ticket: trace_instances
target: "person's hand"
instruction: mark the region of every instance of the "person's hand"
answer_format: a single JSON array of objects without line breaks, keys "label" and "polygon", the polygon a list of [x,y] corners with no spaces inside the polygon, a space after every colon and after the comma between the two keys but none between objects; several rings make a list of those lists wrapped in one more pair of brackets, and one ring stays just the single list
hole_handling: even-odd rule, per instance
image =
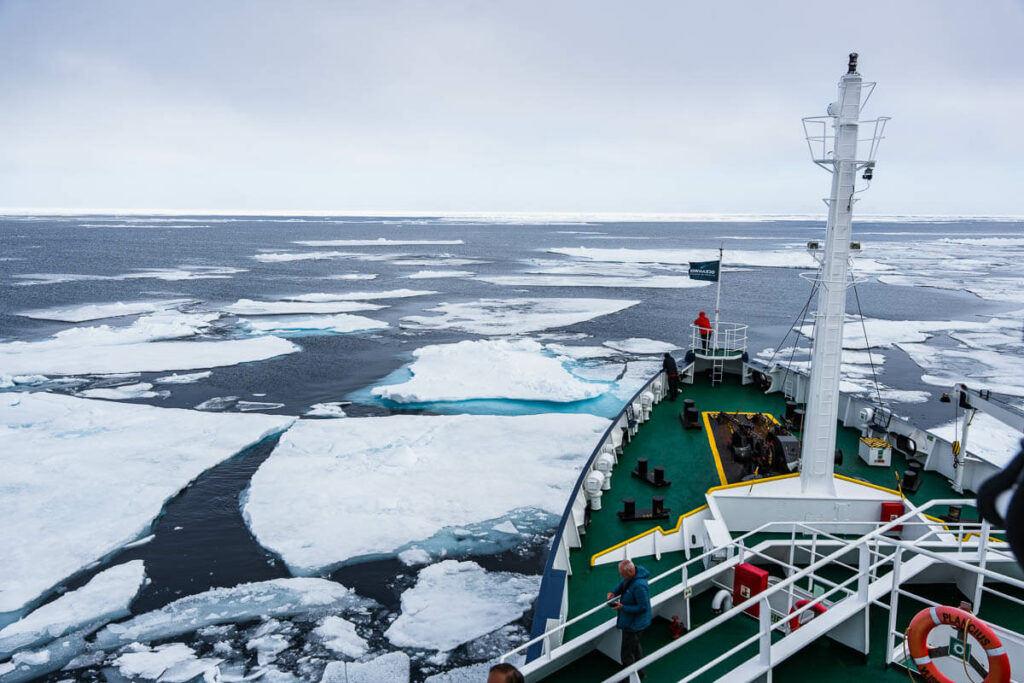
[{"label": "person's hand", "polygon": [[615,597],[615,594],[611,592],[610,591],[607,595],[606,599],[609,600],[610,600]]},{"label": "person's hand", "polygon": [[622,603],[620,602],[616,602],[611,605],[612,609],[618,611],[622,609]]}]

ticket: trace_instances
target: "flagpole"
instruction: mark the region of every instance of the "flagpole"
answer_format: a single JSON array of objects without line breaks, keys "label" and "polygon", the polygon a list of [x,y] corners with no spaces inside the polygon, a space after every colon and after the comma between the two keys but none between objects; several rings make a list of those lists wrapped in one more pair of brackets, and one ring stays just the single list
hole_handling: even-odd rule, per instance
[{"label": "flagpole", "polygon": [[719,253],[718,278],[715,313],[713,336],[713,353],[717,352],[719,337],[719,318],[720,300],[722,277],[722,256],[723,250],[720,245]]}]

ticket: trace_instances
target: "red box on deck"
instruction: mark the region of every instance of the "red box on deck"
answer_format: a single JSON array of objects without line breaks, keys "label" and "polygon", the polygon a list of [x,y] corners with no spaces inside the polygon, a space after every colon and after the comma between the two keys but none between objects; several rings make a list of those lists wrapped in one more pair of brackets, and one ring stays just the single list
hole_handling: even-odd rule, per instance
[{"label": "red box on deck", "polygon": [[[738,605],[766,589],[768,584],[769,572],[748,563],[743,563],[736,566],[734,573],[733,604]],[[746,610],[746,613],[756,617],[759,616],[759,605],[756,604]]]},{"label": "red box on deck", "polygon": [[[899,502],[882,502],[881,509],[880,521],[886,523],[905,515],[905,508],[903,504]],[[892,528],[892,531],[902,531],[902,524]]]}]

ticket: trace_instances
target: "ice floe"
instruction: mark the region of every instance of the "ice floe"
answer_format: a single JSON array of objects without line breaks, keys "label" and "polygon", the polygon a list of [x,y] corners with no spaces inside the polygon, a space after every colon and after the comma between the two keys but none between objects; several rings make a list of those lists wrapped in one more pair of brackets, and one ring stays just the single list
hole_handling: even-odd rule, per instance
[{"label": "ice floe", "polygon": [[359,246],[402,246],[425,245],[460,245],[465,243],[462,239],[452,240],[395,240],[382,237],[374,240],[358,239],[316,240],[293,241],[294,244],[313,247],[323,247],[344,246],[348,247]]},{"label": "ice floe", "polygon": [[421,270],[407,276],[408,279],[423,279],[446,278],[458,278],[471,277],[476,274],[471,271],[449,270]]},{"label": "ice floe", "polygon": [[287,297],[287,301],[310,302],[326,302],[375,300],[382,299],[415,297],[436,294],[436,291],[426,290],[417,290],[403,288],[391,290],[335,293],[314,293]]},{"label": "ice floe", "polygon": [[564,368],[560,361],[544,353],[544,347],[531,339],[467,341],[451,344],[426,346],[415,351],[410,370],[413,377],[404,383],[374,387],[371,394],[398,403],[421,403],[491,398],[520,400],[570,402],[593,398],[602,394],[608,386],[581,381]]},{"label": "ice floe", "polygon": [[18,609],[78,570],[144,534],[167,500],[208,468],[290,425],[292,418],[256,415],[211,415],[193,411],[99,401],[51,394],[7,394],[0,395],[0,439],[4,444],[2,459],[5,474],[0,483],[0,544],[9,550],[0,555],[0,613]]},{"label": "ice floe", "polygon": [[[895,344],[923,342],[940,332],[955,330],[984,330],[987,323],[968,321],[943,321],[937,320],[917,321],[890,320],[866,318],[862,322],[860,318],[848,315],[844,326],[843,349],[891,348]],[[806,337],[813,338],[813,325],[806,325],[799,328],[799,332]],[[865,340],[865,328],[867,335]]]},{"label": "ice floe", "polygon": [[[1023,434],[989,415],[979,411],[974,417],[968,430],[967,451],[1000,467],[1004,467],[1021,451]],[[961,439],[962,419],[956,423],[952,421],[929,430],[933,434],[950,442]]]},{"label": "ice floe", "polygon": [[681,347],[665,342],[653,340],[645,338],[630,338],[625,340],[615,341],[605,341],[604,345],[616,350],[628,353],[640,355],[651,355],[669,353]]},{"label": "ice floe", "polygon": [[33,647],[71,632],[99,625],[128,615],[131,602],[143,584],[145,573],[142,560],[134,560],[105,570],[97,574],[86,584],[78,589],[65,594],[0,630],[0,661],[16,650]]},{"label": "ice floe", "polygon": [[242,622],[259,618],[333,614],[346,609],[364,608],[375,604],[336,582],[317,578],[285,578],[261,582],[240,584],[229,588],[214,588],[204,592],[179,599],[159,609],[139,615],[127,621],[108,625],[96,635],[97,647],[108,649],[136,641],[148,642],[176,637],[210,625]]},{"label": "ice floe", "polygon": [[[718,250],[710,249],[630,249],[626,248],[614,249],[577,247],[573,248],[549,248],[547,252],[596,261],[614,262],[687,265],[692,261],[718,260],[719,255]],[[817,269],[818,264],[809,253],[803,250],[791,249],[770,251],[730,250],[723,252],[723,266],[779,267],[786,268]]]},{"label": "ice floe", "polygon": [[418,257],[391,259],[390,263],[394,265],[401,266],[428,267],[435,268],[443,266],[453,267],[457,267],[487,263],[488,261],[476,259],[459,258],[443,255],[434,257]]},{"label": "ice floe", "polygon": [[159,384],[184,384],[197,382],[212,375],[212,371],[203,371],[201,372],[182,374],[174,374],[161,377],[154,379],[152,383]]},{"label": "ice floe", "polygon": [[314,635],[320,638],[328,649],[342,656],[352,659],[357,659],[367,653],[368,647],[367,641],[357,634],[355,624],[337,616],[328,616],[322,620],[314,630]]},{"label": "ice floe", "polygon": [[674,289],[697,288],[708,286],[710,282],[694,280],[686,276],[654,275],[639,277],[629,277],[586,275],[511,275],[507,276],[482,276],[475,279],[497,285],[515,287],[539,286],[544,287],[591,287],[614,288],[670,288]]},{"label": "ice floe", "polygon": [[483,299],[462,303],[443,303],[428,310],[434,316],[409,316],[402,319],[402,327],[414,329],[457,329],[481,335],[511,335],[567,326],[624,310],[641,302],[632,300],[575,298],[512,298],[508,299]]},{"label": "ice floe", "polygon": [[[212,672],[216,670],[217,661],[201,662],[192,648],[180,643],[169,643],[151,648],[143,646],[138,646],[116,658],[113,663],[121,674],[132,680],[144,679],[171,683],[175,681],[184,682],[202,675],[208,671]],[[199,669],[194,671],[198,663]]]},{"label": "ice floe", "polygon": [[271,410],[275,410],[284,407],[284,403],[270,402],[244,401],[239,401],[234,406],[241,412],[251,412]]},{"label": "ice floe", "polygon": [[384,634],[395,646],[446,651],[491,632],[520,617],[531,608],[540,586],[540,577],[500,572],[487,572],[476,563],[447,560],[420,570],[415,586],[401,594],[402,613]]},{"label": "ice floe", "polygon": [[312,405],[303,415],[310,417],[337,418],[342,418],[347,416],[342,406],[348,402],[326,402]]},{"label": "ice floe", "polygon": [[296,314],[332,314],[362,311],[374,311],[385,307],[381,305],[361,302],[342,300],[319,302],[293,301],[257,301],[246,299],[241,299],[221,310],[237,315],[254,315],[258,316]]},{"label": "ice floe", "polygon": [[921,381],[935,386],[950,387],[954,384],[963,382],[974,388],[983,389],[1015,396],[1024,396],[1024,360],[1020,355],[993,350],[954,348],[946,348],[921,344],[900,344],[899,348],[907,353],[914,362],[925,371]]},{"label": "ice floe", "polygon": [[227,279],[235,274],[246,272],[246,269],[227,267],[195,266],[181,266],[177,268],[147,269],[125,274],[105,276],[101,275],[57,273],[49,273],[17,274],[12,276],[18,280],[14,285],[40,285],[82,281],[118,281],[138,279],[157,279],[169,281],[178,281],[202,279]]},{"label": "ice floe", "polygon": [[117,302],[102,304],[90,304],[23,311],[16,314],[21,316],[36,319],[51,320],[69,322],[80,322],[99,319],[120,317],[169,309],[191,303],[189,299],[172,299],[168,300],[157,300],[126,302]]},{"label": "ice floe", "polygon": [[274,316],[255,319],[239,319],[239,324],[253,332],[286,336],[307,336],[311,334],[341,334],[389,328],[389,323],[365,317],[341,313],[336,315],[308,316]]},{"label": "ice floe", "polygon": [[379,683],[383,681],[390,683],[407,683],[410,679],[410,659],[408,655],[402,652],[391,652],[366,662],[330,662],[324,670],[320,683]]},{"label": "ice floe", "polygon": [[115,387],[87,389],[76,394],[86,398],[94,398],[114,400],[124,400],[154,398],[165,398],[170,395],[170,391],[153,391],[153,385],[145,382]]},{"label": "ice floe", "polygon": [[[275,450],[254,475],[245,496],[243,515],[260,544],[280,554],[292,570],[301,573],[315,572],[361,556],[393,554],[414,541],[430,537],[446,527],[499,518],[515,508],[531,507],[558,514],[582,464],[607,426],[608,420],[589,415],[548,414],[514,417],[462,415],[424,416],[403,415],[339,420],[300,420],[284,435]],[[461,486],[452,486],[453,481],[470,482]]]}]

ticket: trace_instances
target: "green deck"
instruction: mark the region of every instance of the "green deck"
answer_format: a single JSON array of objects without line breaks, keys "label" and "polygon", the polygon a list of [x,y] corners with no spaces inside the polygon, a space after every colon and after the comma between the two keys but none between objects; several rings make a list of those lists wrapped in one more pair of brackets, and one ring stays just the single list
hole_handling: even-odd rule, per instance
[{"label": "green deck", "polygon": [[[683,430],[678,417],[685,398],[693,398],[699,411],[764,412],[779,416],[785,413],[785,397],[780,393],[766,395],[752,386],[741,386],[738,379],[727,374],[725,383],[715,388],[699,376],[694,385],[684,385],[676,403],[666,400],[654,407],[650,420],[641,426],[618,463],[611,490],[603,496],[603,510],[593,512],[581,546],[571,552],[569,619],[604,601],[605,595],[619,580],[615,563],[591,567],[592,556],[654,527],[673,529],[681,515],[706,505],[706,491],[722,484],[703,423],[700,430]],[[869,467],[858,457],[859,431],[839,426],[836,446],[844,451],[844,462],[835,472],[889,489],[896,488],[896,472],[902,473],[906,464],[902,456],[894,453],[892,468]],[[828,668],[830,677],[834,677],[834,669],[851,667],[850,678],[867,675],[864,658],[823,640],[798,657],[801,668],[810,660]],[[715,639],[689,645],[684,650],[700,653],[700,661],[707,661],[756,629],[755,619],[737,619],[715,630]],[[585,681],[612,676],[619,666],[600,653],[594,653],[547,680]],[[638,509],[650,507],[651,495],[663,495],[671,518],[657,522],[621,522],[616,516],[623,498],[634,497]],[[639,456],[648,458],[650,468],[663,465],[671,485],[657,490],[629,475]],[[934,474],[926,474],[918,491],[907,498],[915,502],[954,495],[946,479]],[[648,672],[653,680],[676,680],[679,676],[679,657],[693,658],[682,653],[661,660]],[[665,553],[660,561],[648,556],[637,561],[655,576],[684,562],[682,553]],[[671,640],[666,621],[657,620],[644,635],[644,652],[650,652]],[[602,612],[567,629],[566,641],[609,619],[613,614]],[[695,624],[710,618],[709,597],[710,593],[693,598]],[[798,680],[796,664],[787,664],[777,668],[776,675],[790,675],[779,680]],[[886,620],[880,616],[872,621],[872,631],[884,635]],[[884,647],[873,648],[871,661],[884,662]],[[905,671],[890,670],[893,679],[907,676]],[[732,658],[731,666],[753,655],[754,649],[742,658]],[[724,669],[707,678],[711,680],[724,673]]]}]

